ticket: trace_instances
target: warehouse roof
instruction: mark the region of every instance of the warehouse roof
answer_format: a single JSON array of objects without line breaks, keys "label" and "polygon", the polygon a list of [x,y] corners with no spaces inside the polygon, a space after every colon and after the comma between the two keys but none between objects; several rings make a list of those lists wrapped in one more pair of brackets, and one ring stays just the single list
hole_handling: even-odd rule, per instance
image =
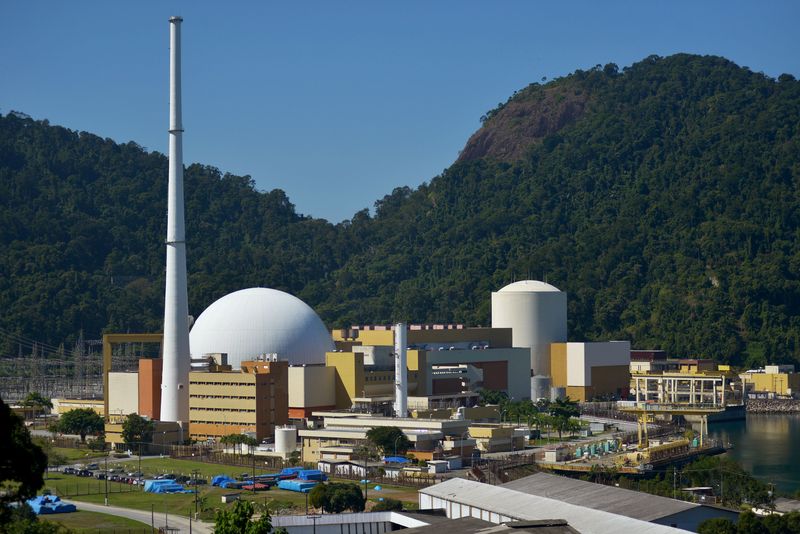
[{"label": "warehouse roof", "polygon": [[612,486],[607,486],[556,475],[544,473],[538,473],[502,485],[502,487],[533,495],[555,499],[564,502],[604,511],[646,521],[652,521],[697,507],[699,505],[665,497],[657,496]]},{"label": "warehouse roof", "polygon": [[[508,488],[495,486],[458,478],[453,478],[442,483],[419,490],[421,505],[424,495],[456,503],[474,508],[493,512],[504,518],[516,520],[564,519],[574,528],[583,534],[618,532],[630,531],[639,534],[659,534],[687,532],[679,529],[652,523],[628,517],[517,491]],[[478,512],[470,510],[470,516]]]}]

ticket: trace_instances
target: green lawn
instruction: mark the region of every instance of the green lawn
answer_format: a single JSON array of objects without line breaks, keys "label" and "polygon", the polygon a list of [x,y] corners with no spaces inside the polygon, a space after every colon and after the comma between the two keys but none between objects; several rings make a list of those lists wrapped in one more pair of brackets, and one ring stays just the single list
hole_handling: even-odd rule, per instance
[{"label": "green lawn", "polygon": [[133,532],[145,532],[149,533],[151,529],[150,525],[126,518],[100,513],[79,510],[73,513],[57,514],[40,517],[41,521],[52,523],[57,523],[76,532],[98,532],[98,530],[105,530],[105,531],[117,529],[133,530]]},{"label": "green lawn", "polygon": [[[267,491],[253,493],[245,491],[223,489],[209,485],[213,476],[224,474],[234,477],[251,470],[240,466],[235,467],[204,463],[196,461],[165,458],[143,459],[140,466],[146,478],[163,473],[191,475],[193,470],[199,471],[201,477],[206,479],[209,484],[199,486],[198,500],[207,511],[200,516],[204,519],[212,519],[214,509],[230,506],[221,503],[221,495],[231,493],[241,493],[242,498],[262,504],[267,504],[273,513],[279,510],[305,509],[305,494],[272,488]],[[163,513],[187,515],[194,510],[195,496],[191,494],[156,494],[146,493],[138,486],[109,482],[109,504],[124,507]],[[105,495],[105,481],[51,472],[45,486],[55,494],[74,500],[103,504]],[[369,484],[369,501],[374,501],[381,497],[389,497],[404,501],[412,507],[417,503],[416,489],[382,484],[383,491],[374,491],[375,484]],[[139,461],[133,460],[113,464],[127,472],[135,472],[139,467]],[[275,468],[259,468],[257,463],[256,474],[275,472]],[[354,482],[350,480],[336,480],[340,482]],[[74,495],[81,492],[85,495]]]},{"label": "green lawn", "polygon": [[105,457],[105,453],[94,451],[87,449],[66,448],[58,447],[53,447],[53,451],[67,459],[67,463],[90,462],[97,459]]}]

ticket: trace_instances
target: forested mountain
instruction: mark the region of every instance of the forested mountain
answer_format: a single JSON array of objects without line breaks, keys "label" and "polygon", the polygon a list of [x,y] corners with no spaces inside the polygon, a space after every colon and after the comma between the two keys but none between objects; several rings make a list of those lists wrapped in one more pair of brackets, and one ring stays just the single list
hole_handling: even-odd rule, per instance
[{"label": "forested mountain", "polygon": [[[251,180],[195,164],[186,170],[190,311],[196,315],[215,298],[239,288],[261,284],[293,292],[314,307],[330,327],[395,320],[490,324],[490,293],[517,278],[543,278],[569,293],[570,339],[631,339],[635,347],[661,347],[678,356],[706,356],[741,364],[800,361],[800,83],[786,74],[775,80],[716,57],[677,55],[665,58],[651,57],[621,71],[611,64],[522,89],[482,118],[483,123],[451,168],[417,189],[399,188],[376,203],[374,217],[365,210],[339,226],[299,215],[282,191],[256,192]],[[10,114],[0,119],[0,329],[56,344],[79,334],[95,338],[102,330],[159,330],[163,283],[167,161],[163,155]],[[16,353],[15,345],[6,342],[5,352]]]}]

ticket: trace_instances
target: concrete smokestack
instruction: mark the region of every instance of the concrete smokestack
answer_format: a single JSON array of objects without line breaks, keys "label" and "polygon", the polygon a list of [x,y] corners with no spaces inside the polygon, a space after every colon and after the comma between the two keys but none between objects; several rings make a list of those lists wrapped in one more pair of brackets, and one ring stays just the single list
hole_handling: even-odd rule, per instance
[{"label": "concrete smokestack", "polygon": [[180,33],[182,17],[170,17],[170,101],[169,156],[168,215],[166,246],[166,276],[161,405],[161,421],[189,422],[189,398],[188,383],[191,360],[189,342],[188,302],[185,239],[182,144],[181,93],[181,72]]},{"label": "concrete smokestack", "polygon": [[408,396],[407,381],[407,331],[405,323],[396,323],[394,330],[395,358],[395,400],[394,409],[396,417],[407,417],[407,400]]}]

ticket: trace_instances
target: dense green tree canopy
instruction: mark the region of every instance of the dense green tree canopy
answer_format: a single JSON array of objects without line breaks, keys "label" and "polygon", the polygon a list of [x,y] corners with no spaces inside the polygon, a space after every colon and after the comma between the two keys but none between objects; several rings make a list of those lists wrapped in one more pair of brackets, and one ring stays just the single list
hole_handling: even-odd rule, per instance
[{"label": "dense green tree canopy", "polygon": [[366,435],[367,439],[385,455],[391,455],[396,454],[404,455],[413,445],[400,428],[390,426],[388,427],[374,427],[367,431]]},{"label": "dense green tree canopy", "polygon": [[152,438],[153,432],[155,428],[155,423],[137,414],[132,413],[127,416],[123,422],[121,436],[126,445],[130,445],[136,443],[149,443]]},{"label": "dense green tree canopy", "polygon": [[76,434],[80,436],[81,441],[85,441],[86,436],[90,434],[97,434],[103,432],[104,428],[104,419],[91,408],[78,408],[65,412],[60,418],[58,422],[57,427],[60,432],[71,434]]},{"label": "dense green tree canopy", "polygon": [[365,499],[359,486],[352,483],[325,483],[323,484],[318,484],[309,492],[309,503],[316,508],[322,508],[325,512],[332,513],[340,513],[346,510],[350,510],[354,512],[359,512],[365,510]]},{"label": "dense green tree canopy", "polygon": [[4,523],[8,516],[8,504],[15,502],[20,502],[35,496],[38,489],[42,487],[44,483],[43,475],[47,465],[47,459],[41,448],[32,442],[30,434],[22,419],[11,411],[10,407],[0,399],[0,453],[0,524]]},{"label": "dense green tree canopy", "polygon": [[[376,202],[373,216],[366,209],[337,225],[297,214],[283,191],[256,192],[251,179],[191,164],[185,172],[190,312],[196,316],[215,299],[236,289],[260,285],[291,291],[315,308],[331,328],[396,320],[490,324],[490,292],[519,278],[544,278],[568,293],[571,340],[630,339],[635,347],[665,349],[675,356],[709,357],[744,366],[800,360],[800,82],[787,75],[775,80],[720,58],[680,54],[663,58],[653,56],[622,70],[611,64],[522,89],[489,114],[456,163],[419,188],[400,187]],[[58,345],[80,335],[95,338],[103,331],[159,331],[162,317],[167,162],[162,154],[57,127],[12,113],[0,118],[0,249],[0,331]],[[2,336],[5,354],[16,354],[21,346]]]}]

